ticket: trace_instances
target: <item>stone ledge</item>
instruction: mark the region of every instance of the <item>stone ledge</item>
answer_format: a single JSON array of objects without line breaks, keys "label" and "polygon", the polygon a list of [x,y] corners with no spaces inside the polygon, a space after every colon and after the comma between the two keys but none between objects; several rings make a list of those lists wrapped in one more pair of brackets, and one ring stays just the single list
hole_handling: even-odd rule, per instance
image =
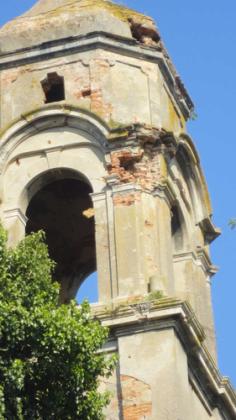
[{"label": "stone ledge", "polygon": [[205,338],[204,330],[197,319],[194,312],[188,303],[177,299],[163,298],[151,301],[141,300],[138,296],[136,301],[120,299],[108,305],[92,305],[92,311],[95,317],[101,321],[103,325],[109,327],[111,332],[111,340],[114,346],[114,339],[127,335],[143,333],[150,331],[159,331],[165,329],[174,329],[184,348],[188,357],[189,371],[199,385],[208,401],[209,406],[216,407],[223,407],[234,419],[236,415],[236,394],[228,378],[221,376],[217,367],[214,361],[203,342]]},{"label": "stone ledge", "polygon": [[59,40],[47,42],[30,48],[25,48],[7,53],[0,54],[0,70],[32,63],[39,59],[46,59],[64,56],[67,54],[73,54],[85,51],[101,48],[127,55],[140,59],[156,62],[159,66],[165,80],[172,94],[186,119],[191,116],[194,106],[192,101],[185,89],[180,93],[175,73],[162,52],[158,51],[157,49],[144,46],[140,46],[137,42],[125,37],[115,36],[105,32],[95,32],[84,36],[77,36]]}]

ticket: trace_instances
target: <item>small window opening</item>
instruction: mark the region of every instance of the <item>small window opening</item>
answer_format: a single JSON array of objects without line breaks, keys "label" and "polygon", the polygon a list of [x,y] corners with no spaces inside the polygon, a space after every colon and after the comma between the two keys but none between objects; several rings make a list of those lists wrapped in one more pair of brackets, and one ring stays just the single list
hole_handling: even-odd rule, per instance
[{"label": "small window opening", "polygon": [[61,101],[65,99],[64,78],[60,76],[55,72],[51,73],[48,73],[47,76],[41,83],[45,96],[45,103],[49,103],[54,102]]}]

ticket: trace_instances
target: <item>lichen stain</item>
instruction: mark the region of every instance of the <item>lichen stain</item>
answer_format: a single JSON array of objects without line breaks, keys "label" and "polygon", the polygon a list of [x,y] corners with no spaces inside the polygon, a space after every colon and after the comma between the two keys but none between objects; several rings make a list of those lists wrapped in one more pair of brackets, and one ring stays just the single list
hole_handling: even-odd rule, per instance
[{"label": "lichen stain", "polygon": [[76,0],[73,1],[69,2],[63,6],[54,9],[43,14],[43,16],[39,15],[38,14],[37,18],[45,18],[45,14],[48,17],[56,17],[63,13],[73,12],[80,11],[78,10],[84,11],[89,10],[89,13],[93,9],[101,9],[106,10],[112,14],[117,18],[125,22],[131,17],[135,18],[139,22],[150,26],[154,26],[154,22],[151,18],[144,15],[126,7],[122,5],[114,4],[113,2],[101,0],[82,0],[79,2]]},{"label": "lichen stain", "polygon": [[171,100],[168,97],[168,105],[169,123],[169,127],[168,127],[171,131],[175,132],[176,130],[181,128],[180,118],[177,113],[173,104]]}]

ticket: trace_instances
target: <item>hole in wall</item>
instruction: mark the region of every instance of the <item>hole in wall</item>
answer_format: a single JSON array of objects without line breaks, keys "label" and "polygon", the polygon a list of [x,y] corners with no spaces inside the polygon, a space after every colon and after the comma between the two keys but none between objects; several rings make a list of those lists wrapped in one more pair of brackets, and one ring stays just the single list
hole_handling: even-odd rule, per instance
[{"label": "hole in wall", "polygon": [[58,75],[56,72],[51,72],[53,73],[48,73],[47,76],[41,83],[45,96],[45,103],[49,103],[61,101],[65,99],[64,77]]},{"label": "hole in wall", "polygon": [[82,95],[83,97],[87,97],[91,96],[92,92],[91,89],[87,88],[89,89],[86,89],[82,91]]}]

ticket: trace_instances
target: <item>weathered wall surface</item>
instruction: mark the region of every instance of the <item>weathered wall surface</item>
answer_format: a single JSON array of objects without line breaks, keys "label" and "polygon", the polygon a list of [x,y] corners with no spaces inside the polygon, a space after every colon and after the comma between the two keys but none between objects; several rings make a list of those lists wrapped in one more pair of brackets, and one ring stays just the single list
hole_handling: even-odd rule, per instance
[{"label": "weathered wall surface", "polygon": [[[83,175],[92,184],[95,213],[97,244],[97,265],[99,276],[99,299],[102,303],[115,298],[128,298],[132,296],[142,296],[155,291],[161,292],[166,296],[176,296],[189,301],[195,310],[206,331],[209,348],[215,355],[214,326],[212,316],[209,279],[211,266],[205,241],[201,228],[196,225],[196,218],[193,210],[194,204],[189,193],[183,193],[188,188],[179,168],[173,176],[169,173],[167,158],[158,139],[146,144],[142,145],[136,138],[131,145],[113,149],[116,139],[110,146],[105,136],[94,129],[96,114],[81,114],[82,120],[72,120],[73,108],[65,108],[62,104],[58,109],[46,106],[44,111],[36,111],[21,120],[26,130],[5,143],[10,147],[3,163],[3,173],[1,181],[1,194],[2,200],[1,213],[3,220],[9,231],[9,238],[11,245],[24,236],[26,210],[32,196],[31,187],[33,180],[56,168],[72,169]],[[179,248],[175,250],[175,239],[172,226],[173,208],[178,204],[183,220],[178,228],[182,237]],[[171,189],[171,199],[166,187],[166,181]],[[205,208],[203,203],[198,211],[203,213]]]},{"label": "weathered wall surface", "polygon": [[111,401],[105,412],[106,419],[113,420],[191,420],[206,420],[210,419],[219,420],[226,419],[231,420],[231,415],[215,407],[208,395],[206,389],[201,387],[191,369],[191,364],[187,358],[185,350],[174,330],[170,328],[161,330],[141,332],[142,320],[137,331],[129,335],[121,336],[117,339],[117,351],[119,355],[118,366],[112,377],[107,380],[102,380],[101,391],[108,390],[111,396]]},{"label": "weathered wall surface", "polygon": [[122,57],[114,53],[96,50],[98,51],[76,54],[58,59],[48,59],[34,64],[21,66],[16,68],[4,70],[0,73],[1,87],[1,129],[5,129],[14,120],[44,105],[45,97],[41,84],[48,74],[55,72],[64,77],[65,89],[65,102],[89,110],[103,118],[110,126],[129,125],[136,123],[141,123],[151,125],[178,133],[182,131],[184,124],[184,120],[169,93],[157,64],[153,64],[132,58]]},{"label": "weathered wall surface", "polygon": [[[119,354],[119,363],[112,377],[101,382],[101,388],[111,390],[112,400],[106,412],[106,420],[232,420],[234,396],[229,384],[221,378],[209,353],[216,360],[214,328],[211,301],[210,280],[216,269],[211,263],[208,244],[220,234],[211,222],[211,208],[206,185],[194,144],[185,132],[185,124],[193,109],[193,104],[173,66],[156,27],[151,19],[104,0],[94,1],[40,0],[29,13],[4,27],[0,33],[0,215],[9,233],[9,242],[12,246],[28,233],[27,210],[35,196],[51,183],[70,178],[83,184],[84,201],[92,206],[85,210],[77,196],[74,212],[79,211],[79,224],[92,218],[91,229],[70,226],[77,232],[82,231],[84,243],[70,255],[75,271],[65,274],[62,284],[70,284],[65,290],[65,300],[70,299],[86,276],[76,272],[78,260],[88,264],[83,272],[88,274],[97,265],[99,296],[99,303],[104,309],[98,316],[110,326],[114,352]],[[52,80],[59,84],[52,97],[48,94]],[[50,221],[51,213],[43,218],[52,231],[55,227]],[[83,257],[90,249],[92,262]],[[160,305],[156,314],[151,308]],[[63,220],[63,226],[65,231],[68,224]],[[47,190],[43,197],[44,203],[47,198]],[[73,199],[67,205],[73,206]]]}]

